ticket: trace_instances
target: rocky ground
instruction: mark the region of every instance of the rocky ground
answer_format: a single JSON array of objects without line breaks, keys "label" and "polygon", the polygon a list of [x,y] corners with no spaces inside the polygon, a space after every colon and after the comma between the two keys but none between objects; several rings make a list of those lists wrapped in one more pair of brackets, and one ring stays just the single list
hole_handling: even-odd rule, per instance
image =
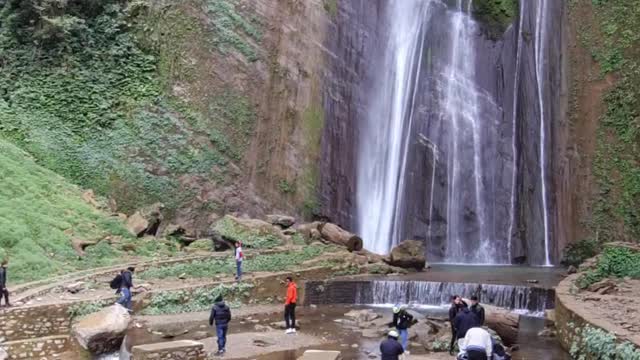
[{"label": "rocky ground", "polygon": [[592,285],[584,291],[579,292],[575,294],[575,298],[580,301],[582,306],[595,318],[607,320],[640,337],[640,313],[638,310],[638,298],[640,298],[640,280],[636,280],[628,278],[624,278],[618,280],[606,279]]}]

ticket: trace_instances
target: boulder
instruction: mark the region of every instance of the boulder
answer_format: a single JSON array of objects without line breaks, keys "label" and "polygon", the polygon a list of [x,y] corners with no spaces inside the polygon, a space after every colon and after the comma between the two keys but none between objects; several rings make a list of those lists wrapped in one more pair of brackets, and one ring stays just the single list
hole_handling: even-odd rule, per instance
[{"label": "boulder", "polygon": [[146,235],[150,235],[154,236],[156,235],[161,222],[163,219],[162,210],[164,209],[164,205],[160,203],[156,203],[147,207],[146,207],[141,210],[137,211],[127,219],[126,227],[132,235],[139,237]]},{"label": "boulder", "polygon": [[405,240],[392,249],[389,259],[389,264],[393,266],[404,268],[413,268],[419,271],[424,269],[426,265],[426,259],[423,241],[411,240]]},{"label": "boulder", "polygon": [[304,355],[297,360],[341,360],[343,359],[340,351],[316,350],[307,350],[302,354]]},{"label": "boulder", "polygon": [[72,333],[80,345],[85,349],[94,354],[100,354],[117,351],[120,347],[131,319],[131,317],[127,309],[120,305],[113,305],[97,312],[84,317],[73,326]]},{"label": "boulder", "polygon": [[210,239],[199,239],[190,243],[188,247],[185,248],[189,252],[201,251],[205,251],[209,252],[213,250],[214,248],[214,244],[212,240]]},{"label": "boulder", "polygon": [[126,227],[132,235],[139,237],[144,235],[146,231],[149,226],[149,222],[144,218],[140,212],[136,212],[128,218],[126,223]]},{"label": "boulder", "polygon": [[82,281],[78,281],[64,286],[65,291],[66,291],[70,293],[75,294],[85,289],[86,285],[86,283]]},{"label": "boulder", "polygon": [[222,219],[218,221],[210,231],[213,234],[217,237],[216,241],[220,241],[233,244],[237,242],[241,241],[245,247],[249,248],[254,247],[260,247],[264,245],[259,243],[268,239],[275,240],[279,245],[288,242],[280,229],[265,221],[256,219],[243,219],[229,215],[225,215]]},{"label": "boulder", "polygon": [[280,228],[285,229],[289,228],[295,224],[295,218],[290,216],[275,214],[271,214],[273,215],[267,215],[267,219],[272,225],[276,225],[282,227]]},{"label": "boulder", "polygon": [[5,360],[9,359],[9,355],[7,351],[4,348],[0,347],[0,360]]}]

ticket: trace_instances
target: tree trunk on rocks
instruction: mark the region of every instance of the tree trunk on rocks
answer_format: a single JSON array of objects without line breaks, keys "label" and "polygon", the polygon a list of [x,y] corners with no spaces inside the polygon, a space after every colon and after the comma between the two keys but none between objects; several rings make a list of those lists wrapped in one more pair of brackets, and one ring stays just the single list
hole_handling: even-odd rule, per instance
[{"label": "tree trunk on rocks", "polygon": [[324,223],[326,224],[320,225],[319,230],[321,234],[323,239],[338,245],[344,246],[350,251],[360,251],[363,247],[363,243],[362,239],[358,236],[345,230],[334,224],[330,223]]},{"label": "tree trunk on rocks", "polygon": [[502,339],[505,345],[509,346],[517,342],[517,338],[519,325],[519,315],[501,311],[488,311],[485,320],[487,326],[498,334]]}]

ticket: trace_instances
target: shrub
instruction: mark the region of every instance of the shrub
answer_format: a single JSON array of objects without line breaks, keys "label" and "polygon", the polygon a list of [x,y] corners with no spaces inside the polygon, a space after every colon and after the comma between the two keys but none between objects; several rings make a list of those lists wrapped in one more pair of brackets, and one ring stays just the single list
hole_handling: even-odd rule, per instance
[{"label": "shrub", "polygon": [[215,298],[222,296],[227,303],[233,303],[249,296],[249,292],[255,285],[247,283],[240,283],[231,285],[221,284],[213,288],[199,288],[190,293],[186,291],[170,291],[157,294],[152,297],[148,306],[141,313],[147,315],[173,314],[177,313],[205,311],[210,309],[214,303]]},{"label": "shrub", "polygon": [[625,277],[640,278],[640,252],[635,251],[630,248],[625,247],[609,246],[602,253],[599,258],[595,269],[589,271],[581,276],[577,281],[577,285],[583,289],[596,282],[608,277],[615,277],[620,278]]},{"label": "shrub", "polygon": [[628,342],[618,343],[617,339],[615,335],[598,328],[587,326],[582,329],[576,329],[576,336],[571,346],[570,352],[573,359],[580,360],[592,359],[613,360],[640,360],[640,350],[636,349],[634,345]]},{"label": "shrub", "polygon": [[586,239],[569,245],[565,248],[561,264],[567,266],[578,266],[588,259],[596,255],[598,251],[599,247],[597,241],[589,239]]}]

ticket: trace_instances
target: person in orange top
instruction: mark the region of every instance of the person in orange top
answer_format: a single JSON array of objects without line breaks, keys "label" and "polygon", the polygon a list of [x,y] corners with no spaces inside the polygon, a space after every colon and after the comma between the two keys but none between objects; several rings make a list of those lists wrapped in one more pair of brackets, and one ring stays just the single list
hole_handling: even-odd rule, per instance
[{"label": "person in orange top", "polygon": [[296,333],[295,324],[295,310],[297,298],[297,287],[295,283],[290,276],[286,278],[287,290],[284,313],[286,330],[285,334],[291,334]]}]

